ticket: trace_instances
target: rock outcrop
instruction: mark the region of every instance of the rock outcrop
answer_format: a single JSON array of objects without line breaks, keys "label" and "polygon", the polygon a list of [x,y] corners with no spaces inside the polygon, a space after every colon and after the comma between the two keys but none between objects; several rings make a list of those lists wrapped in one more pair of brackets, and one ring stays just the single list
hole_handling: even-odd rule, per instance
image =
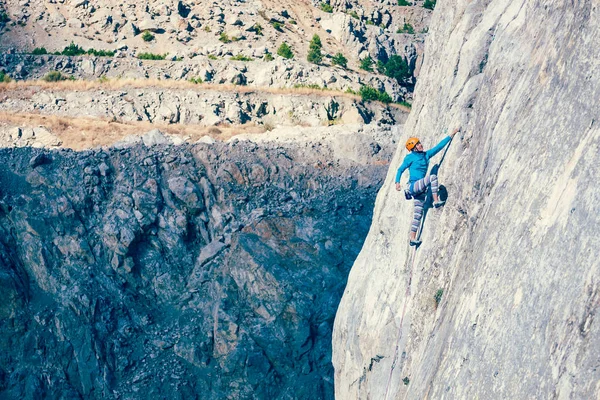
[{"label": "rock outcrop", "polygon": [[[0,398],[82,398],[333,399],[331,334],[333,319],[348,271],[361,246],[369,227],[375,194],[385,174],[390,155],[384,143],[374,141],[353,156],[350,148],[344,153],[314,143],[310,149],[278,144],[256,144],[250,141],[174,146],[155,144],[83,151],[16,148],[0,150],[0,288],[3,298],[0,308]],[[356,162],[368,150],[368,162]]]},{"label": "rock outcrop", "polygon": [[521,1],[471,2],[457,1],[437,2],[426,46],[426,55],[413,106],[405,131],[432,147],[446,130],[462,124],[463,130],[451,144],[438,173],[449,194],[446,208],[428,211],[422,230],[423,245],[415,252],[406,242],[413,206],[393,189],[395,170],[406,153],[401,144],[377,199],[373,226],[352,271],[334,326],[334,357],[336,397],[340,399],[599,398],[600,323],[596,320],[600,308],[599,215],[600,138],[598,104],[600,97],[598,43],[600,39],[600,13],[595,2],[566,3],[554,1],[542,3]]}]

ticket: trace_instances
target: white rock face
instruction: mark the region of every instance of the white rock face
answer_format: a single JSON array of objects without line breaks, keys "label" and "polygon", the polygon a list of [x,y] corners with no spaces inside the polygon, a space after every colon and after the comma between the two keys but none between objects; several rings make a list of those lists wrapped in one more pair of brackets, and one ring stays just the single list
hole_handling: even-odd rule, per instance
[{"label": "white rock face", "polygon": [[[383,189],[379,193],[371,231],[354,266],[335,322],[333,342],[336,395],[337,399],[518,399],[533,398],[588,399],[600,397],[600,321],[595,319],[600,307],[600,186],[600,140],[598,104],[600,100],[600,60],[597,48],[600,38],[599,7],[590,3],[534,2],[501,0],[488,3],[461,1],[439,2],[433,17],[415,103]],[[406,153],[402,142],[409,136],[419,136],[427,148],[436,144],[444,130],[461,124],[463,129],[452,142],[439,171],[440,182],[447,187],[448,203],[442,210],[428,210],[422,234],[423,245],[414,253],[407,240],[413,205],[393,188],[395,171]],[[444,291],[438,307],[433,297],[440,289]],[[430,165],[442,159],[439,154]]]}]

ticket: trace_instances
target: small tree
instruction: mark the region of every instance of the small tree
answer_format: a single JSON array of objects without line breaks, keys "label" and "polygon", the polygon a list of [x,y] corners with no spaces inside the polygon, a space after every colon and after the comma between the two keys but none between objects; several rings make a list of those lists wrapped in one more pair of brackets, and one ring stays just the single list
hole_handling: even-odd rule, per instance
[{"label": "small tree", "polygon": [[397,55],[392,55],[386,63],[378,61],[378,68],[379,72],[384,74],[389,77],[396,79],[400,83],[410,78],[411,74],[409,66],[407,60]]},{"label": "small tree", "polygon": [[153,40],[155,38],[153,34],[146,30],[142,34],[142,38],[145,42],[149,42]]},{"label": "small tree", "polygon": [[287,59],[291,59],[295,56],[294,55],[291,48],[287,43],[283,42],[278,49],[277,52],[278,55]]},{"label": "small tree", "polygon": [[332,57],[332,64],[334,65],[338,65],[344,68],[344,69],[347,68],[347,63],[348,61],[346,57],[341,53],[338,53]]},{"label": "small tree", "polygon": [[309,47],[309,51],[306,59],[310,62],[317,64],[321,63],[323,56],[321,52],[322,46],[321,39],[316,33],[311,40]]},{"label": "small tree", "polygon": [[398,33],[403,33],[414,34],[414,28],[410,23],[406,22],[405,22],[403,27],[398,29],[397,32]]},{"label": "small tree", "polygon": [[330,4],[326,3],[321,3],[320,7],[322,11],[329,13],[331,13],[333,12],[333,8]]},{"label": "small tree", "polygon": [[373,72],[373,59],[369,56],[366,57],[360,60],[360,68],[366,71]]},{"label": "small tree", "polygon": [[436,4],[436,0],[425,0],[423,7],[427,9],[432,10],[434,9]]}]

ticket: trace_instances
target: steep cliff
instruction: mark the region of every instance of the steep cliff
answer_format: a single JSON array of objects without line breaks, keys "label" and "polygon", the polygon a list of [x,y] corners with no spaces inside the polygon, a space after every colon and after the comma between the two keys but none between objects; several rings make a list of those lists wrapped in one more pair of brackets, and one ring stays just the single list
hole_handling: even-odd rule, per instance
[{"label": "steep cliff", "polygon": [[347,139],[345,152],[312,143],[312,148],[235,140],[230,143],[97,149],[84,151],[13,148],[0,150],[0,341],[0,397],[17,399],[74,398],[333,399],[333,372],[331,364],[331,333],[334,314],[350,267],[360,249],[370,223],[376,191],[382,182],[391,153],[369,135],[363,135],[369,154],[361,163]]},{"label": "steep cliff", "polygon": [[427,148],[437,143],[445,129],[460,125],[464,128],[450,146],[438,173],[448,192],[448,203],[442,210],[429,210],[422,231],[423,245],[416,251],[406,243],[413,207],[393,187],[395,170],[406,153],[401,143],[376,203],[373,225],[352,271],[334,325],[334,357],[336,397],[340,399],[593,398],[600,397],[600,325],[596,318],[600,304],[599,220],[600,132],[598,127],[600,92],[600,61],[597,48],[600,38],[600,14],[596,2],[541,2],[500,0],[492,2],[440,1],[432,19],[425,59],[405,136],[419,136]]}]

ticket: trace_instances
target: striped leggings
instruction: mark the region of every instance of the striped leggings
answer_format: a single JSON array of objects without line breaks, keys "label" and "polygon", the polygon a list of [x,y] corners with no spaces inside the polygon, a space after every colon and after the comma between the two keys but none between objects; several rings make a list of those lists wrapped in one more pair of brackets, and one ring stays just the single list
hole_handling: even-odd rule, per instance
[{"label": "striped leggings", "polygon": [[413,220],[411,226],[411,232],[416,232],[418,231],[423,214],[424,204],[425,204],[427,187],[431,185],[432,194],[437,194],[439,189],[437,177],[436,175],[429,175],[424,178],[415,182],[411,186],[411,192],[414,198],[414,211]]}]

